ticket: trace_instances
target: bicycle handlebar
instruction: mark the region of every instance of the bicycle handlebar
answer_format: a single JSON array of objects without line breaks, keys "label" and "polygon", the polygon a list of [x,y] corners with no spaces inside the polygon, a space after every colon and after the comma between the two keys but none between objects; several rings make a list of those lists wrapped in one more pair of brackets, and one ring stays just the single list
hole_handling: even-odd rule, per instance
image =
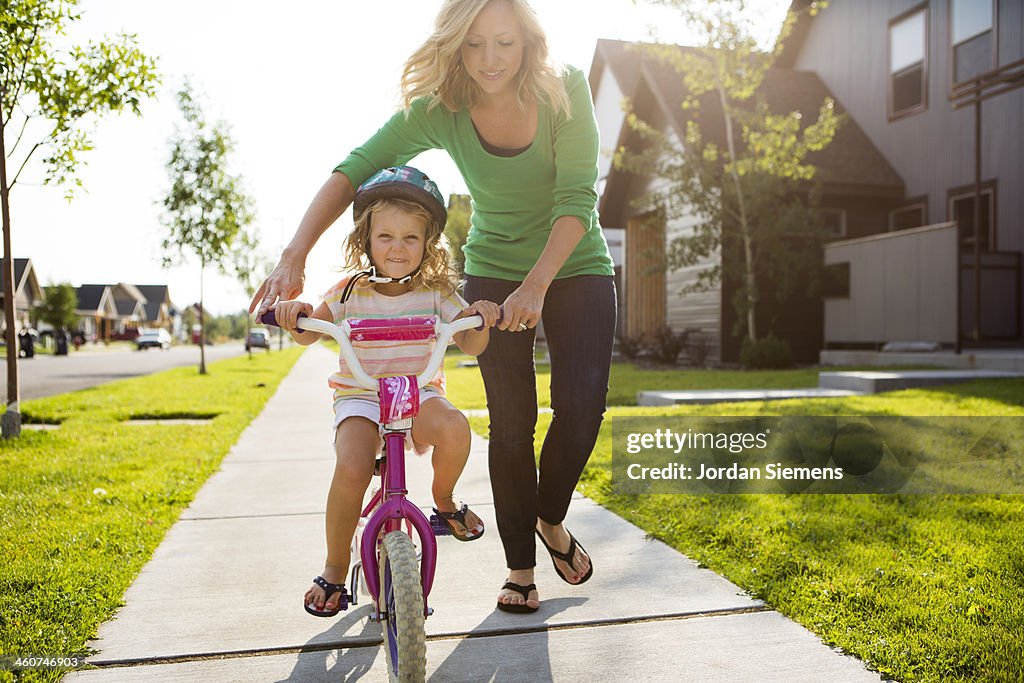
[{"label": "bicycle handlebar", "polygon": [[[355,380],[366,389],[376,391],[378,387],[378,381],[364,371],[353,349],[350,338],[354,328],[347,319],[339,325],[300,314],[297,326],[299,330],[317,332],[327,335],[338,341],[342,354]],[[455,334],[473,328],[481,328],[484,322],[482,316],[475,315],[448,323],[441,322],[440,318],[435,318],[433,329],[435,344],[426,367],[417,377],[418,386],[423,386],[430,381],[439,369],[449,342]],[[402,328],[421,328],[427,324],[428,318],[383,320],[384,325],[371,325],[372,321],[360,321],[355,328],[365,336],[375,330],[393,334]],[[274,313],[271,309],[257,320],[265,325],[279,326]]]}]

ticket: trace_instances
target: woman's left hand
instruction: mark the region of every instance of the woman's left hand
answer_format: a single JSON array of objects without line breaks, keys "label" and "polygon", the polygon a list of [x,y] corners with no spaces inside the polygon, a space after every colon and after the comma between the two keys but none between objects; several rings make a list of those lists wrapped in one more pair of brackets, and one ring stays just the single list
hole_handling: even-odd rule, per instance
[{"label": "woman's left hand", "polygon": [[502,306],[503,310],[503,320],[496,326],[500,330],[519,332],[534,328],[540,323],[546,288],[525,280],[514,292],[507,297]]}]

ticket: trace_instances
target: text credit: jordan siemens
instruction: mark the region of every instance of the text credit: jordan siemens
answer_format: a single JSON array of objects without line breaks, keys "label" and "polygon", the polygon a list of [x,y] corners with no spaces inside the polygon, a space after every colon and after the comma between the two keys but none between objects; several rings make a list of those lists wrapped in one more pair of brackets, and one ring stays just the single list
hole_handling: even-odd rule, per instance
[{"label": "text credit: jordan siemens", "polygon": [[779,416],[729,417],[687,416],[616,416],[612,418],[612,489],[618,494],[669,493],[694,494],[729,493],[1024,493],[1024,419],[880,416]]}]

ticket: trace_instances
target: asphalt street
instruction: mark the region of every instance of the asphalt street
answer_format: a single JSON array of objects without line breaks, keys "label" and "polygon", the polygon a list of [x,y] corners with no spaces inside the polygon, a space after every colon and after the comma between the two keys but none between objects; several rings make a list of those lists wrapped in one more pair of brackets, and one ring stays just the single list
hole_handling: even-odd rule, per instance
[{"label": "asphalt street", "polygon": [[[111,381],[149,374],[176,367],[188,365],[199,366],[200,354],[198,346],[174,346],[168,350],[148,349],[143,351],[129,350],[93,350],[73,351],[67,356],[37,355],[30,359],[19,359],[21,401],[83,389]],[[230,343],[208,346],[206,350],[206,363],[240,355],[245,353],[243,342],[239,340]],[[0,391],[6,400],[6,359],[0,353],[0,362],[4,362],[4,373],[0,380]],[[255,349],[254,353],[266,353],[264,349]]]}]

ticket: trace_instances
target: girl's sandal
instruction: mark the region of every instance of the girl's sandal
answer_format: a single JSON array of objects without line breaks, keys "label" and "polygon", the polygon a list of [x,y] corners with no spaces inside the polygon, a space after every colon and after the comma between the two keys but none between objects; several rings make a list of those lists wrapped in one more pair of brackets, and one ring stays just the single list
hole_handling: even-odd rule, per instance
[{"label": "girl's sandal", "polygon": [[[484,525],[481,520],[477,528],[470,529],[465,519],[466,513],[470,510],[464,502],[460,509],[454,512],[443,512],[433,507],[434,514],[430,521],[436,535],[451,535],[457,540],[464,542],[476,540],[484,534]],[[453,521],[457,522],[462,528],[468,530],[464,534],[459,534],[451,523]]]},{"label": "girl's sandal", "polygon": [[330,610],[317,610],[310,604],[304,604],[304,608],[309,614],[319,617],[332,617],[347,609],[349,601],[346,585],[342,584],[336,584],[328,582],[321,576],[314,577],[313,583],[323,589],[326,593],[325,600],[325,605],[335,593],[341,593],[337,608]]}]

